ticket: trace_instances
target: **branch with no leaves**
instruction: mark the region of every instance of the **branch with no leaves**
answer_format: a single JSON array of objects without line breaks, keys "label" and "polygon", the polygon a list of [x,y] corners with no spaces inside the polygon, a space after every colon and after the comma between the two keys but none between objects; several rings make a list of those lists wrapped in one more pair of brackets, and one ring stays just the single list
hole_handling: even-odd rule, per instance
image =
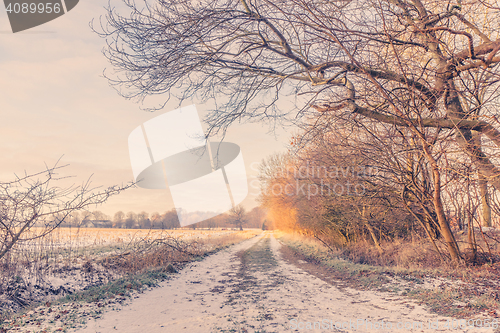
[{"label": "branch with no leaves", "polygon": [[[0,182],[0,259],[9,253],[17,243],[43,237],[53,231],[73,212],[106,202],[108,198],[134,186],[134,182],[123,186],[112,186],[99,192],[97,187],[91,187],[90,180],[80,186],[59,187],[55,183],[69,177],[59,177],[57,172],[68,165],[59,166],[57,164],[43,171],[32,174],[26,174],[22,177],[16,176],[16,180],[5,182]],[[32,227],[40,227],[40,230],[34,231]]]}]

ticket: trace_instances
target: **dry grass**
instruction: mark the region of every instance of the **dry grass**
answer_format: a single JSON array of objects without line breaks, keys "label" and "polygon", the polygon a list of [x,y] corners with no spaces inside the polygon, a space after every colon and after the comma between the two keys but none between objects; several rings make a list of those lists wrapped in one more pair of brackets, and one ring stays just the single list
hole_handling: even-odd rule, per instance
[{"label": "dry grass", "polygon": [[[427,238],[421,238],[415,235],[411,240],[405,239],[393,239],[389,241],[381,240],[382,253],[372,243],[363,240],[342,246],[327,245],[311,237],[303,237],[301,233],[283,234],[289,241],[303,243],[302,247],[314,252],[328,252],[338,257],[354,263],[414,270],[444,270],[452,273],[458,269],[452,264],[447,253],[446,245],[442,239],[436,241],[439,253]],[[477,252],[474,258],[470,248],[466,231],[456,232],[456,238],[464,259],[462,266],[484,266],[485,270],[490,266],[500,261],[500,230],[491,229],[482,233],[475,229],[476,234]],[[324,241],[328,244],[332,242]]]},{"label": "dry grass", "polygon": [[[331,249],[315,239],[296,234],[290,234],[280,233],[280,240],[307,260],[328,267],[331,275],[339,284],[359,289],[372,289],[391,292],[411,297],[428,306],[432,311],[443,315],[468,318],[477,316],[500,317],[500,262],[492,263],[454,266],[442,263],[438,254],[423,240],[411,242],[400,241],[392,243],[382,244],[385,253],[380,253],[372,246],[364,242],[344,249]],[[490,246],[493,254],[498,254],[496,246]]]},{"label": "dry grass", "polygon": [[[17,246],[0,263],[0,319],[10,316],[39,302],[51,302],[66,295],[75,295],[90,287],[99,295],[105,286],[119,279],[144,281],[135,283],[137,287],[154,284],[156,279],[164,279],[166,273],[174,272],[187,262],[198,259],[207,254],[256,235],[261,231],[201,230],[164,230],[60,228],[45,237],[21,243]],[[123,286],[121,282],[111,289],[120,291]],[[83,299],[94,299],[94,294],[89,296]],[[106,292],[96,298],[105,297]],[[138,278],[129,277],[133,275]]]},{"label": "dry grass", "polygon": [[229,231],[223,232],[204,231],[190,232],[185,234],[181,232],[162,234],[157,234],[153,237],[144,238],[136,242],[126,250],[116,255],[108,255],[96,261],[103,266],[103,267],[129,274],[156,267],[161,267],[173,264],[179,266],[184,263],[192,261],[194,258],[204,256],[236,243],[254,236],[260,231],[251,230],[238,232]]}]

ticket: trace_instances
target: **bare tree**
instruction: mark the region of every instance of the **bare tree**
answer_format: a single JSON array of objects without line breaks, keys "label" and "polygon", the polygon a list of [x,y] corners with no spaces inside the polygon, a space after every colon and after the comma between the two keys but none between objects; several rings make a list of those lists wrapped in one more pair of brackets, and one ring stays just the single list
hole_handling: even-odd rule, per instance
[{"label": "bare tree", "polygon": [[[303,116],[321,117],[388,126],[402,133],[405,138],[413,138],[429,168],[431,201],[436,219],[453,261],[459,261],[461,256],[443,207],[442,190],[443,165],[439,142],[449,140],[452,149],[462,150],[462,158],[472,161],[479,174],[496,189],[500,189],[500,167],[496,157],[500,143],[496,112],[499,83],[498,67],[500,46],[499,31],[494,21],[500,10],[497,0],[472,0],[462,4],[435,0],[369,0],[349,1],[263,0],[169,1],[159,0],[157,4],[140,7],[128,0],[124,0],[132,14],[123,17],[111,7],[101,33],[108,41],[105,54],[118,72],[111,79],[111,83],[128,88],[120,91],[126,96],[142,99],[149,95],[165,93],[172,94],[175,88],[182,87],[181,100],[197,94],[202,100],[217,99],[219,108],[206,118],[212,131],[223,130],[233,122],[248,119],[299,119]],[[296,96],[296,107],[291,109],[289,103],[280,109],[277,100],[286,95]],[[486,140],[482,143],[474,138],[473,131]]]},{"label": "bare tree", "polygon": [[252,210],[248,212],[247,216],[248,220],[247,223],[247,227],[256,228],[261,228],[264,220],[266,216],[266,210],[261,207],[253,207]]},{"label": "bare tree", "polygon": [[0,182],[0,260],[18,243],[43,237],[51,232],[78,210],[104,203],[111,196],[117,194],[133,185],[123,186],[114,186],[96,193],[97,188],[92,188],[90,180],[81,186],[60,187],[56,184],[64,178],[57,175],[64,166],[56,166],[35,174],[27,174],[21,177],[16,176],[15,180],[7,182]]},{"label": "bare tree", "polygon": [[228,219],[229,219],[229,223],[239,228],[239,230],[243,230],[243,226],[247,221],[247,214],[245,209],[242,205],[238,205],[230,209]]},{"label": "bare tree", "polygon": [[149,218],[149,213],[142,211],[137,215],[138,221],[140,228],[147,229],[151,228],[151,221]]},{"label": "bare tree", "polygon": [[125,227],[129,229],[136,227],[137,223],[137,214],[133,212],[129,212],[126,214]]},{"label": "bare tree", "polygon": [[78,211],[76,211],[72,213],[70,217],[70,221],[69,225],[72,226],[80,226],[82,221],[80,214]]},{"label": "bare tree", "polygon": [[123,211],[119,211],[114,214],[113,221],[114,227],[120,228],[123,226],[125,217],[125,213]]},{"label": "bare tree", "polygon": [[151,215],[151,227],[155,229],[160,229],[162,228],[161,217],[160,213],[158,212],[153,212]]},{"label": "bare tree", "polygon": [[106,214],[105,214],[101,211],[96,210],[92,212],[92,215],[94,220],[106,220],[108,218]]},{"label": "bare tree", "polygon": [[178,218],[177,212],[174,208],[169,211],[165,212],[162,216],[162,228],[169,229],[179,228],[180,224]]}]

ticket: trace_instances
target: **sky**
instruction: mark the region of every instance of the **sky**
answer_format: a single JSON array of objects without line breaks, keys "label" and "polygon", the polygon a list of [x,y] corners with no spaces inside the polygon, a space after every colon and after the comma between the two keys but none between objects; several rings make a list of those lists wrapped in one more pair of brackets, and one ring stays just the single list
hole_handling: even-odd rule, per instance
[{"label": "sky", "polygon": [[[105,188],[117,184],[126,184],[134,180],[129,156],[128,136],[136,127],[153,118],[176,107],[175,101],[169,102],[163,110],[152,113],[141,110],[141,105],[118,95],[103,76],[103,70],[113,70],[101,52],[106,42],[90,29],[89,22],[105,15],[106,1],[86,0],[79,2],[75,8],[57,19],[22,32],[12,33],[4,6],[0,11],[0,133],[0,154],[3,158],[0,167],[0,182],[13,180],[15,174],[34,173],[54,165],[60,160],[59,165],[69,165],[60,171],[60,176],[72,176],[61,183],[80,185],[90,178],[93,186]],[[284,128],[270,134],[267,124],[238,124],[231,126],[224,140],[240,145],[249,183],[249,194],[242,203],[248,210],[255,206],[258,189],[256,185],[257,167],[262,160],[273,153],[285,151],[290,136]],[[174,207],[169,191],[134,188],[114,197],[102,206],[89,208],[112,216],[117,210],[140,212],[164,212]],[[183,105],[195,104],[201,119],[209,107],[196,100],[186,101]],[[121,7],[121,1],[111,0],[111,5]],[[144,104],[151,107],[157,104]]]}]

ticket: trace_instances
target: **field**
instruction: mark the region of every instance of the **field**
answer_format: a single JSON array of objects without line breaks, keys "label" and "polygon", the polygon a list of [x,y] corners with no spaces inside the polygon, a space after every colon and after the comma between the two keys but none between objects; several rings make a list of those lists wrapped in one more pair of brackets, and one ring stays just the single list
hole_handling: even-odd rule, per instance
[{"label": "field", "polygon": [[[39,240],[26,243],[25,246],[40,246],[51,249],[60,248],[76,248],[81,249],[89,247],[128,244],[141,240],[150,239],[157,239],[168,235],[178,239],[188,240],[218,237],[235,233],[233,230],[206,230],[178,229],[172,230],[150,229],[128,229],[106,228],[58,228],[48,235]],[[34,235],[39,234],[42,228],[33,228],[31,234]],[[30,236],[28,233],[26,237]]]},{"label": "field", "polygon": [[[10,317],[16,312],[44,302],[51,302],[65,296],[76,295],[88,289],[106,285],[121,278],[160,269],[172,272],[185,263],[232,244],[251,237],[260,232],[255,230],[240,231],[224,230],[183,230],[108,229],[92,228],[58,228],[45,237],[19,243],[3,261],[0,276],[0,307],[2,318]],[[32,229],[32,235],[39,234],[43,229]]]}]

